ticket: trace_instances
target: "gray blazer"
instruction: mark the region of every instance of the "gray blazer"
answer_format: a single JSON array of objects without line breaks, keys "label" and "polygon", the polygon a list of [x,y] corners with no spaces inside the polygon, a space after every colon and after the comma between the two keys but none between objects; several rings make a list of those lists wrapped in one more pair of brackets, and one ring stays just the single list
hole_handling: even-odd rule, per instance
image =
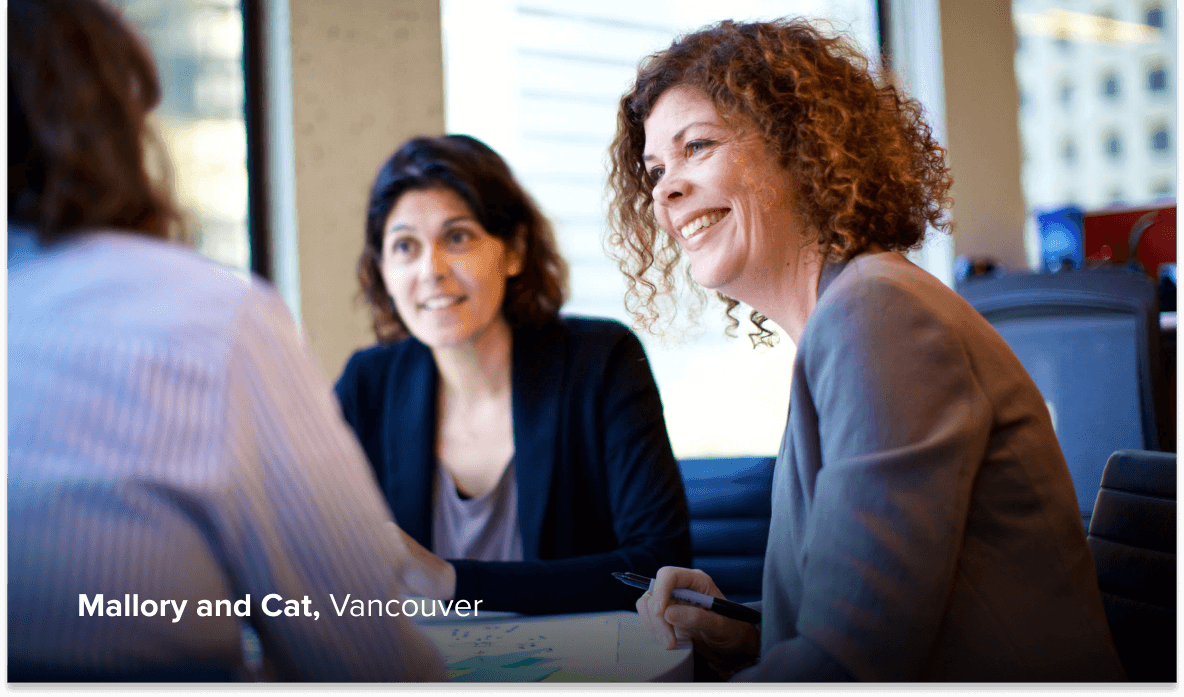
[{"label": "gray blazer", "polygon": [[763,583],[762,657],[758,664],[736,676],[740,680],[995,681],[1097,681],[1125,679],[1112,643],[1070,476],[1042,397],[1011,350],[987,322],[952,290],[896,253],[878,253],[823,268],[817,305],[805,328],[795,359],[788,421],[774,476],[771,525]]}]

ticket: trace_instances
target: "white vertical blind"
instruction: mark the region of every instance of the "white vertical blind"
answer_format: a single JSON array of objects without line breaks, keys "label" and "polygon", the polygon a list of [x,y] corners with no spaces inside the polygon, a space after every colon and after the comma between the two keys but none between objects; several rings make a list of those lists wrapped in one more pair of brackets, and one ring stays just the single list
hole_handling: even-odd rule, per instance
[{"label": "white vertical blind", "polygon": [[[565,313],[610,317],[631,323],[623,304],[625,281],[605,252],[607,150],[613,136],[618,101],[635,76],[639,60],[666,47],[678,35],[722,19],[748,20],[795,16],[827,19],[835,30],[848,32],[866,51],[878,54],[874,0],[736,0],[726,4],[701,0],[608,0],[580,4],[559,0],[442,0],[447,130],[479,137],[504,156],[523,184],[555,224],[563,254],[571,266],[571,297]],[[787,339],[771,350],[753,350],[742,321],[739,339],[725,338],[721,305],[712,301],[695,328],[681,336],[661,338],[640,333],[656,375],[676,456],[775,454],[785,423],[794,348]],[[736,312],[746,318],[747,307]]]}]

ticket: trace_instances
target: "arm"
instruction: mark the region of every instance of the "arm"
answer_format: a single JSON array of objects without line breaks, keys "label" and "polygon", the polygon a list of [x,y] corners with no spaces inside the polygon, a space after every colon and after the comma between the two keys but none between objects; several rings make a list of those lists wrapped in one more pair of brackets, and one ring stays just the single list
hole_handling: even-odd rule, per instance
[{"label": "arm", "polygon": [[[227,401],[227,454],[233,479],[225,485],[234,505],[217,523],[237,594],[251,596],[251,620],[260,635],[266,659],[283,678],[303,680],[444,680],[439,657],[405,617],[338,617],[331,594],[340,605],[345,595],[364,600],[403,598],[401,578],[408,553],[399,536],[389,528],[389,514],[355,438],[340,418],[331,393],[320,377],[307,349],[278,297],[269,292],[255,295],[244,309],[231,363]],[[319,617],[270,617],[261,610],[262,598],[271,593],[299,601],[308,596]]]},{"label": "arm", "polygon": [[814,331],[803,340],[795,380],[804,378],[818,414],[821,462],[806,523],[801,599],[795,638],[765,648],[760,664],[739,676],[744,680],[825,680],[828,668],[839,667],[860,680],[916,680],[933,648],[958,565],[974,480],[986,449],[993,411],[956,333],[923,298],[889,280],[873,279],[858,291],[829,298],[811,321]]},{"label": "arm", "polygon": [[457,597],[485,600],[484,608],[544,613],[631,608],[637,593],[612,578],[613,571],[629,571],[652,576],[662,565],[690,563],[689,538],[685,495],[666,432],[659,395],[638,338],[623,329],[607,350],[601,383],[596,387],[594,438],[599,438],[600,463],[590,459],[589,466],[602,466],[608,506],[618,547],[613,551],[563,559],[520,562],[481,562],[453,560],[457,576]]}]

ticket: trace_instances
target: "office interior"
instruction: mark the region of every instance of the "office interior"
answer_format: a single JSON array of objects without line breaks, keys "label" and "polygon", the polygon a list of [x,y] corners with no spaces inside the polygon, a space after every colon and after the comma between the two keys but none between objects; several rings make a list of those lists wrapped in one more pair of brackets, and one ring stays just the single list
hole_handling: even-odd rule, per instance
[{"label": "office interior", "polygon": [[[327,380],[336,378],[350,353],[375,341],[355,277],[367,188],[378,165],[400,142],[415,134],[470,132],[501,152],[553,222],[572,272],[567,312],[631,320],[622,304],[623,281],[604,251],[604,165],[616,100],[637,60],[677,35],[722,17],[714,3],[612,2],[586,6],[554,0],[528,2],[445,0],[314,2],[120,2],[145,31],[160,59],[166,94],[160,118],[181,199],[189,207],[201,250],[222,261],[271,279],[301,323]],[[987,259],[1013,271],[1040,267],[1036,211],[1064,203],[1090,210],[1175,205],[1175,6],[1157,1],[945,0],[803,0],[739,3],[727,12],[738,19],[797,14],[825,19],[871,55],[879,53],[902,86],[923,104],[929,124],[947,148],[954,181],[949,235],[934,234],[914,260],[953,286],[956,259]],[[720,304],[709,304],[697,321],[670,327],[664,336],[642,335],[661,390],[675,452],[680,457],[773,454],[784,423],[793,345],[754,351],[747,340],[726,338]],[[736,401],[735,414],[708,416],[695,402]],[[1121,99],[1107,99],[1103,80],[1123,77]],[[1145,83],[1157,68],[1167,82],[1156,92]],[[1167,150],[1145,145],[1166,130]],[[737,399],[735,385],[746,385],[746,399]]]},{"label": "office interior", "polygon": [[[199,246],[211,256],[274,282],[302,326],[326,380],[335,380],[351,353],[374,342],[368,310],[358,297],[355,267],[361,247],[367,190],[377,168],[400,142],[419,134],[470,132],[500,151],[552,219],[572,269],[570,313],[609,316],[627,322],[620,277],[604,252],[604,166],[613,123],[613,80],[622,75],[618,96],[639,60],[677,35],[713,20],[802,15],[825,18],[850,35],[922,105],[931,126],[946,148],[954,182],[949,235],[935,235],[913,260],[950,285],[976,260],[1012,276],[1045,273],[1039,212],[1072,205],[1090,214],[1159,210],[1164,217],[1151,234],[1170,235],[1173,288],[1176,178],[1176,4],[1152,0],[822,0],[732,3],[609,0],[592,4],[557,0],[242,0],[119,1],[141,24],[160,58],[168,95],[160,118],[182,200],[191,204]],[[745,336],[725,337],[721,306],[708,304],[699,317],[657,337],[641,334],[662,394],[670,436],[693,503],[728,483],[743,483],[742,509],[763,495],[785,421],[794,346],[784,339],[773,349],[754,349]],[[1106,460],[1101,450],[1176,450],[1175,314],[1159,296],[1152,325],[1139,325],[1156,357],[1136,367],[1124,420],[1140,423],[1090,453],[1098,482],[1078,491],[1086,528]],[[763,540],[712,571],[743,600],[757,596]],[[719,548],[700,555],[725,554],[731,537],[718,539]],[[1157,284],[1164,270],[1148,267]],[[1157,426],[1145,425],[1148,407]]]}]

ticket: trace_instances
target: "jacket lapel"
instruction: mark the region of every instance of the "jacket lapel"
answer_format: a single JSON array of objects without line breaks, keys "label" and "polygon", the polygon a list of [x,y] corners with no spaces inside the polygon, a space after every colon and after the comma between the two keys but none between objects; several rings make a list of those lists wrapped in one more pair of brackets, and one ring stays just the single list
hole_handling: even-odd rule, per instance
[{"label": "jacket lapel", "polygon": [[519,329],[515,331],[512,350],[512,415],[518,495],[519,522],[525,560],[540,559],[542,530],[556,463],[556,443],[567,352],[565,337],[560,326],[556,324],[539,329]]},{"label": "jacket lapel", "polygon": [[388,397],[395,406],[388,416],[391,420],[386,433],[406,435],[395,446],[387,448],[387,495],[393,503],[392,510],[397,511],[397,524],[427,549],[432,549],[431,531],[432,480],[436,465],[434,454],[437,402],[437,371],[430,350],[412,338],[404,359],[406,363],[402,370],[393,370]]}]

